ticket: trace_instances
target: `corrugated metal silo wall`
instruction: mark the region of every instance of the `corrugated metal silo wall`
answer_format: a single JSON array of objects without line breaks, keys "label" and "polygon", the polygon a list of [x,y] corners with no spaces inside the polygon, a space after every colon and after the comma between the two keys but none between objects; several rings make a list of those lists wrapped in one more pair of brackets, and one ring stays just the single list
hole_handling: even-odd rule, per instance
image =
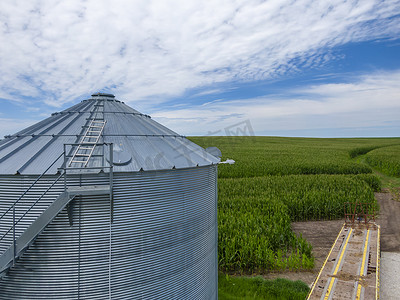
[{"label": "corrugated metal silo wall", "polygon": [[[73,201],[73,226],[70,227],[66,208],[64,209],[42,233],[18,261],[6,277],[0,280],[0,299],[217,299],[217,166],[210,166],[178,170],[114,174],[114,222],[110,224],[110,205],[109,196],[81,196]],[[16,186],[27,186],[34,178],[20,177],[19,182],[12,176],[0,178],[0,213],[22,190],[15,190]],[[69,185],[83,185],[106,184],[108,176],[87,176],[68,178]],[[51,202],[50,197],[43,202],[43,208]],[[61,183],[54,195],[62,191]],[[0,231],[4,231],[7,225],[1,224]]]}]

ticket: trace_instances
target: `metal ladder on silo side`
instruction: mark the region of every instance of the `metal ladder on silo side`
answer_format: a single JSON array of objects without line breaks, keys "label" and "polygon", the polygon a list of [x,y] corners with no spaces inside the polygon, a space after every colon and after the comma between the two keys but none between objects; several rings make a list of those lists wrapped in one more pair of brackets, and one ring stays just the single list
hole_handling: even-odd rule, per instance
[{"label": "metal ladder on silo side", "polygon": [[82,165],[86,167],[91,157],[105,127],[106,121],[99,121],[92,119],[85,133],[76,149],[69,162],[67,167],[71,167],[72,163],[77,163]]}]

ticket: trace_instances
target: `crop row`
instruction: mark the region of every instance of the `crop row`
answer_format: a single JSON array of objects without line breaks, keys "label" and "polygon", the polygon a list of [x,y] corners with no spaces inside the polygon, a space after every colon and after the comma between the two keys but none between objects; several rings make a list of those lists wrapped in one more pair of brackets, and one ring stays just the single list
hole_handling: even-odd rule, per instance
[{"label": "crop row", "polygon": [[345,202],[354,202],[358,201],[371,203],[376,211],[377,209],[373,189],[378,183],[373,175],[366,176],[366,174],[361,176],[337,175],[298,175],[257,177],[253,178],[223,179],[219,180],[219,192],[220,202],[235,202],[229,207],[232,209],[239,209],[237,198],[242,199],[256,198],[267,203],[271,199],[277,200],[285,204],[288,209],[287,211],[292,221],[297,221],[331,219],[337,219],[343,217],[344,205]]},{"label": "crop row", "polygon": [[218,232],[219,244],[218,254],[219,260],[219,266],[221,270],[235,272],[261,272],[266,270],[287,269],[309,269],[313,267],[314,261],[311,252],[311,245],[306,242],[302,237],[297,237],[292,231],[286,205],[277,200],[271,199],[266,200],[253,197],[245,198],[241,197],[235,198],[227,198],[219,200],[218,214],[219,228]]}]

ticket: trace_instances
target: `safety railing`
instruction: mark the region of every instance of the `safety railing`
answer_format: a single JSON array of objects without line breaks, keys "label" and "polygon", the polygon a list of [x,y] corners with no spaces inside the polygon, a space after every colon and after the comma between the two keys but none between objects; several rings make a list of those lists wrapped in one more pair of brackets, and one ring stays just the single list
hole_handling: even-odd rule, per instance
[{"label": "safety railing", "polygon": [[[67,191],[67,173],[71,171],[87,170],[89,169],[103,171],[109,168],[109,188],[111,209],[111,220],[113,213],[113,198],[112,194],[113,186],[113,143],[96,143],[96,147],[102,145],[103,149],[100,155],[93,155],[91,158],[101,156],[100,162],[99,166],[68,167],[67,163],[68,161],[67,147],[74,147],[80,144],[68,144],[64,145],[64,151],[49,165],[45,171],[36,178],[33,182],[11,205],[0,217],[0,224],[5,224],[11,220],[10,227],[4,232],[0,238],[0,248],[9,249],[0,254],[0,263],[4,263],[4,266],[0,266],[0,273],[3,273],[5,269],[10,267],[8,261],[14,265],[16,260],[24,250],[19,243],[19,239],[23,236],[17,236],[17,231],[23,229],[22,235],[26,235],[27,230],[30,226],[26,221],[35,221],[31,219],[27,219],[27,215],[35,208],[41,204],[41,200],[47,195],[62,178],[64,177],[63,192],[56,196],[54,201],[59,205],[67,204],[73,197],[69,197],[67,192],[68,199],[61,198]],[[62,167],[58,169],[59,174],[51,183],[47,183],[46,189],[29,205],[25,208],[23,212],[17,212],[17,206],[28,194],[31,190],[34,194],[38,190],[32,190],[38,185],[40,181],[57,162],[64,156]],[[107,160],[104,155],[104,148],[108,145],[109,156]],[[39,231],[32,236],[29,236],[29,240],[33,240]],[[55,214],[50,216],[49,222],[58,213],[55,210]],[[36,219],[43,217],[40,214]],[[18,225],[23,222],[22,226]]]},{"label": "safety railing", "polygon": [[12,214],[12,224],[8,230],[0,237],[0,245],[12,231],[12,244],[14,251],[14,260],[17,256],[16,249],[16,242],[17,238],[16,233],[17,226],[20,222],[24,220],[25,217],[39,202],[53,187],[65,174],[65,172],[62,172],[47,188],[38,198],[35,202],[28,207],[28,209],[23,212],[21,216],[17,217],[16,209],[18,204],[22,201],[27,194],[37,185],[40,180],[54,165],[64,154],[64,153],[58,156],[48,168],[34,180],[34,181],[21,195],[18,199],[14,201],[10,207],[0,216],[0,223],[5,222],[3,221],[7,215]]}]

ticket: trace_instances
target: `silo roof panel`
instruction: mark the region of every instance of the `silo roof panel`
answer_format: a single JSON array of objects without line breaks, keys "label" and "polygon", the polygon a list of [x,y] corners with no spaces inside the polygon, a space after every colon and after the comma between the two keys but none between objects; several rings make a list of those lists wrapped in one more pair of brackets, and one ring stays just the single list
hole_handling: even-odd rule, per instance
[{"label": "silo roof panel", "polygon": [[[36,136],[34,137],[23,137],[24,142],[20,146],[16,148],[11,152],[10,151],[11,156],[7,158],[8,154],[0,158],[1,172],[3,174],[13,174],[17,173],[20,168],[27,162],[36,154],[40,152],[47,143],[53,138],[48,136]],[[1,161],[3,159],[5,161]]]},{"label": "silo roof panel", "polygon": [[[27,159],[24,160],[24,164],[20,166],[18,170],[20,174],[37,174],[37,170],[43,169],[44,165],[42,164],[47,163],[46,167],[49,167],[51,163],[55,161],[58,156],[63,152],[64,144],[69,144],[75,142],[76,137],[72,136],[59,136],[57,137],[42,137],[35,141],[35,144],[39,144],[41,147],[39,151],[35,152],[29,156],[29,160]],[[57,173],[58,168],[62,166],[63,160],[63,155],[49,171],[49,174],[53,174]]]}]

